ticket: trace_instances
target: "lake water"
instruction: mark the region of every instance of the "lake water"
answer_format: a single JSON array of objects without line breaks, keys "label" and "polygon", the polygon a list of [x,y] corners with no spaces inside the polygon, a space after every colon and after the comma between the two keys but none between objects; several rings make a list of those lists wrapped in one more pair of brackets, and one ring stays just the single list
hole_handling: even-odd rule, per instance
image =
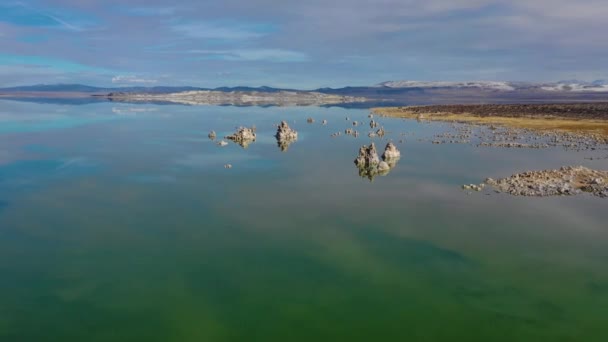
[{"label": "lake water", "polygon": [[[557,148],[536,150],[487,148],[455,144],[436,145],[420,140],[448,130],[449,125],[419,123],[414,120],[378,118],[389,133],[384,139],[373,139],[381,150],[390,138],[395,141],[403,156],[387,177],[361,178],[353,162],[361,145],[369,143],[367,110],[307,107],[279,108],[112,104],[66,105],[0,101],[0,341],[555,341],[608,341],[608,200],[587,196],[544,198],[522,198],[488,192],[468,194],[459,186],[528,170],[556,168],[567,164],[608,170],[608,159],[590,160],[584,158],[606,155],[606,151],[574,152]],[[234,143],[220,148],[206,137],[211,129],[224,137],[240,125],[257,125],[257,141],[245,149]],[[299,131],[299,140],[282,153],[273,136],[281,119]],[[352,119],[365,122],[359,138],[329,135],[350,127]]]}]

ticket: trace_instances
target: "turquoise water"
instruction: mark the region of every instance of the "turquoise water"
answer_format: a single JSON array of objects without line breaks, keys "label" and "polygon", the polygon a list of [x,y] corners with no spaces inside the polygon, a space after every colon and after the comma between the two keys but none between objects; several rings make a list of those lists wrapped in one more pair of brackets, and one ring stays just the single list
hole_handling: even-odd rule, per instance
[{"label": "turquoise water", "polygon": [[[573,164],[608,170],[608,160],[587,160],[606,151],[575,152],[560,149],[526,150],[479,148],[469,145],[435,145],[420,140],[448,130],[448,125],[384,118],[378,119],[390,133],[383,139],[374,139],[380,148],[390,139],[398,142],[403,157],[389,175],[370,180],[360,177],[353,162],[360,146],[372,140],[365,135],[329,137],[333,133],[353,126],[344,118],[367,122],[368,110],[306,107],[281,108],[100,104],[78,106],[44,105],[0,101],[0,341],[10,341],[436,341],[606,341],[608,309],[608,201],[592,197],[520,198],[490,193],[466,194],[459,186],[530,169],[544,169]],[[207,138],[210,129],[227,136],[239,125],[256,125],[259,139],[246,149],[234,144],[221,148]],[[299,132],[299,140],[282,153],[274,138],[274,125],[285,119]],[[356,129],[367,133],[367,125]]]}]

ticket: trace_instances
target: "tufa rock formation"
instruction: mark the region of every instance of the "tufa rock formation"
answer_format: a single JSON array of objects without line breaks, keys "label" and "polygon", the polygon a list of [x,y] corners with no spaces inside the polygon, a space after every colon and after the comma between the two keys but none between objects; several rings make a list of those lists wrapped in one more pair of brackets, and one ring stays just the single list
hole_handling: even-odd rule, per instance
[{"label": "tufa rock formation", "polygon": [[384,137],[384,136],[386,133],[383,127],[382,127],[376,131],[376,135],[381,138]]},{"label": "tufa rock formation", "polygon": [[239,145],[244,148],[247,148],[250,144],[256,140],[255,127],[249,128],[245,127],[241,127],[233,134],[224,138],[231,140]]},{"label": "tufa rock formation", "polygon": [[277,143],[281,151],[286,151],[291,143],[297,141],[298,133],[294,130],[290,128],[286,121],[282,121],[278,126],[277,132],[275,136],[277,140]]},{"label": "tufa rock formation", "polygon": [[377,152],[376,148],[373,142],[368,146],[365,145],[360,148],[358,157],[355,160],[355,164],[359,167],[377,167],[380,161]]},{"label": "tufa rock formation", "polygon": [[359,175],[372,181],[375,176],[379,175],[383,176],[388,174],[396,165],[400,157],[400,153],[393,143],[389,142],[386,147],[383,156],[384,161],[380,161],[373,141],[370,146],[362,146],[359,151],[359,153],[355,161],[359,171]]},{"label": "tufa rock formation", "polygon": [[391,159],[396,159],[400,158],[400,152],[395,145],[391,142],[388,142],[386,146],[383,154],[382,157],[384,160]]}]

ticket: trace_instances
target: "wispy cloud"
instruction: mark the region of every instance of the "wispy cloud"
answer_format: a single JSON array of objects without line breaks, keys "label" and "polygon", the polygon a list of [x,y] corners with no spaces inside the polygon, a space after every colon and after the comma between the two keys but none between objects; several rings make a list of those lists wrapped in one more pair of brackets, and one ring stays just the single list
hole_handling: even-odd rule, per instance
[{"label": "wispy cloud", "polygon": [[247,40],[260,38],[276,30],[276,26],[269,24],[256,24],[240,23],[228,21],[218,21],[214,22],[179,23],[171,26],[172,30],[189,38],[204,39],[213,39],[225,41]]},{"label": "wispy cloud", "polygon": [[177,7],[136,7],[132,8],[128,8],[124,10],[128,14],[136,16],[168,16],[172,15],[176,13],[178,9]]},{"label": "wispy cloud", "polygon": [[45,10],[20,1],[15,2],[10,2],[0,5],[0,21],[8,22],[16,25],[29,26],[52,27],[58,27],[72,31],[81,31],[85,28],[64,17],[69,11],[62,10],[60,15],[55,11]]},{"label": "wispy cloud", "polygon": [[253,61],[276,62],[304,62],[309,60],[308,56],[301,52],[282,49],[236,49],[232,50],[191,50],[187,53],[200,55],[199,59],[221,60],[232,61]]}]

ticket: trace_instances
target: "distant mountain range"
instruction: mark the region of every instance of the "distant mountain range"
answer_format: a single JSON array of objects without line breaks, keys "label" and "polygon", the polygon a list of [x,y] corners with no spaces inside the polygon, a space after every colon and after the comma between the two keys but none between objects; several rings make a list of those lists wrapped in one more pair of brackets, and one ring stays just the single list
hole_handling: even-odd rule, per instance
[{"label": "distant mountain range", "polygon": [[[446,81],[431,82],[427,81],[388,81],[372,86],[333,88],[321,88],[307,91],[340,95],[363,96],[372,94],[377,96],[392,95],[409,92],[422,92],[436,90],[446,91],[453,90],[468,90],[488,92],[534,92],[549,93],[554,92],[589,93],[608,92],[608,80],[600,80],[589,82],[574,80],[567,80],[553,83],[542,83],[491,81],[452,82]],[[51,92],[56,93],[79,93],[104,94],[112,92],[135,93],[151,93],[156,94],[203,90],[209,90],[225,92],[255,92],[274,93],[282,91],[297,91],[293,89],[277,88],[264,86],[260,87],[248,87],[244,86],[211,88],[203,88],[187,86],[124,87],[97,87],[79,84],[55,84],[51,85],[39,84],[41,85],[22,86],[6,88],[0,88],[0,94],[31,93]]]},{"label": "distant mountain range", "polygon": [[166,86],[144,87],[98,87],[79,84],[51,84],[53,85],[39,84],[41,85],[21,86],[4,88],[0,88],[0,94],[35,92],[76,93],[88,93],[101,94],[113,92],[134,93],[174,93],[187,91],[210,90],[227,92],[242,91],[254,91],[272,93],[291,89],[282,89],[263,86],[261,87],[231,87],[205,88],[186,86]]},{"label": "distant mountain range", "polygon": [[[133,102],[141,103],[145,101],[162,104],[175,103],[175,97],[185,97],[189,91],[198,93],[195,99],[182,100],[178,103],[191,104],[206,102],[231,104],[262,103],[281,105],[287,103],[331,103],[335,105],[362,108],[377,106],[395,106],[432,104],[501,103],[522,103],[591,102],[608,102],[608,81],[600,80],[592,82],[585,82],[574,80],[568,80],[552,83],[503,82],[495,81],[450,82],[444,81],[433,82],[421,81],[390,81],[370,86],[365,86],[334,88],[322,88],[311,90],[296,90],[263,86],[259,87],[221,87],[212,89],[186,86],[122,87],[97,87],[79,84],[36,85],[5,88],[0,88],[0,99],[40,103],[84,104],[108,101]],[[334,101],[332,96],[339,97],[340,101]],[[347,99],[357,99],[352,103]]]}]

